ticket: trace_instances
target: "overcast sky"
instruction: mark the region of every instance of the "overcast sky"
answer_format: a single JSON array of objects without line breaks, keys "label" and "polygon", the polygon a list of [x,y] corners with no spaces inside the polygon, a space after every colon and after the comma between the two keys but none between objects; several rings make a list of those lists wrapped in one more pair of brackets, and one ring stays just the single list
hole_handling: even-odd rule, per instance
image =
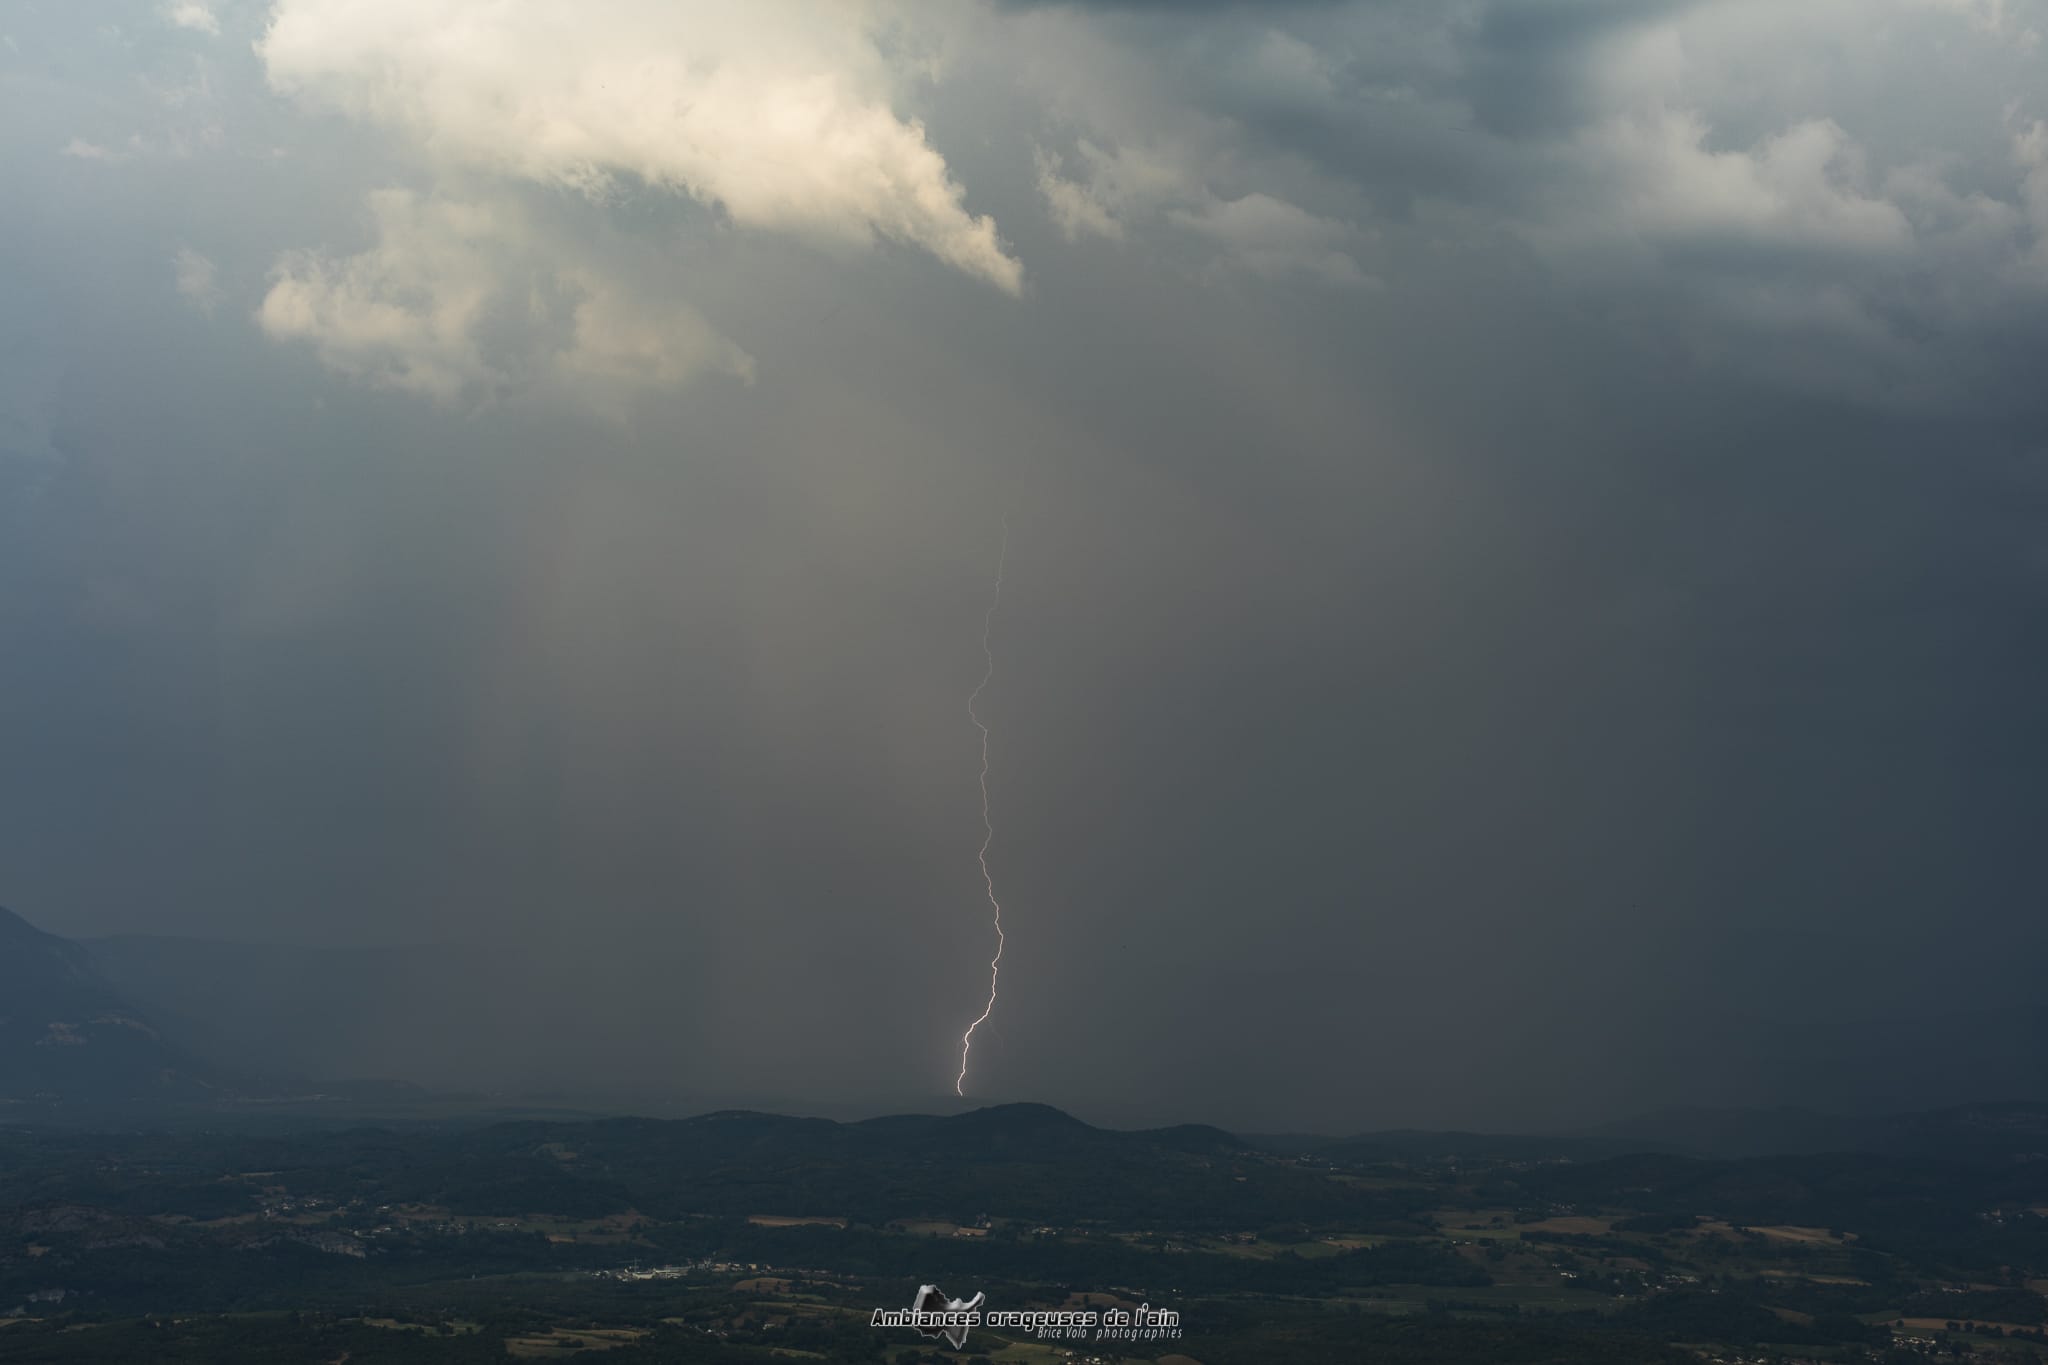
[{"label": "overcast sky", "polygon": [[[1566,1121],[1675,1103],[1869,1103],[2039,1085],[2039,1052],[2012,1040],[2044,970],[2048,792],[2048,4],[2040,0],[1378,0],[1290,5],[668,0],[12,0],[0,27],[0,901],[49,929],[333,944],[449,942],[550,964],[552,1052],[499,1071],[558,1085],[628,1055],[637,1084],[839,1101],[947,1093],[993,942],[979,875],[978,738],[967,717],[1002,516],[1012,531],[990,688],[994,872],[1010,929],[1001,997],[975,1048],[974,1095],[1268,1128]],[[1985,1028],[2002,1038],[1998,1074],[1957,1076],[1952,1054]]]}]

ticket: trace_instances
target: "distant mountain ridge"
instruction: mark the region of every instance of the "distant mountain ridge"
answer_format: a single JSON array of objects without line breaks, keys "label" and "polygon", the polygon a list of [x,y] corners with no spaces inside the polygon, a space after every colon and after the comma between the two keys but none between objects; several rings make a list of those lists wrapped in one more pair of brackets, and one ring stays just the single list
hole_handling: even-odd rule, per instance
[{"label": "distant mountain ridge", "polygon": [[[364,1120],[407,1119],[429,1093],[401,1084],[335,1081],[336,1076],[377,1075],[348,1044],[368,1000],[389,1011],[393,999],[416,1001],[385,1026],[399,1040],[424,1036],[463,1014],[418,1008],[422,996],[384,988],[445,973],[461,951],[454,945],[328,949],[133,935],[73,942],[44,932],[0,908],[0,1102],[211,1105],[218,1100],[257,1100],[284,1121],[278,1100],[347,1101]],[[1417,1161],[1589,1162],[1642,1152],[1725,1159],[1806,1153],[1851,1152],[1995,1160],[2048,1154],[2048,1104],[2016,1100],[1861,1116],[1798,1108],[1677,1108],[1565,1132],[1530,1134],[1394,1129],[1338,1137],[1304,1134],[1238,1137],[1215,1127],[1184,1125],[1128,1133],[1151,1147],[1207,1158],[1253,1147],[1277,1154],[1354,1166]],[[1084,1149],[1105,1131],[1047,1105],[1009,1103],[951,1117],[909,1113],[854,1121],[834,1141],[888,1138],[941,1147],[975,1141],[997,1148]],[[800,1124],[832,1125],[750,1109],[718,1111],[691,1121],[774,1145]],[[504,1111],[504,1100],[474,1103],[443,1094],[440,1117]],[[589,1117],[621,1108],[563,1096],[566,1111]]]},{"label": "distant mountain ridge", "polygon": [[2048,1103],[2017,1099],[1880,1115],[1845,1115],[1793,1108],[1757,1109],[1681,1108],[1635,1117],[1580,1131],[1548,1135],[1419,1130],[1388,1130],[1335,1138],[1300,1135],[1249,1136],[1244,1140],[1268,1151],[1354,1165],[1432,1161],[1480,1160],[1537,1163],[1585,1163],[1638,1154],[1665,1154],[1700,1159],[1729,1160],[1773,1156],[1846,1153],[1999,1161],[2048,1157]]},{"label": "distant mountain ridge", "polygon": [[1633,1143],[1638,1150],[1653,1149],[1724,1158],[1836,1151],[1965,1158],[2048,1156],[2048,1103],[2021,1100],[1949,1106],[1931,1110],[1869,1116],[1838,1115],[1793,1108],[1754,1110],[1680,1109],[1614,1123],[1597,1130],[1599,1141]]},{"label": "distant mountain ridge", "polygon": [[90,954],[77,944],[39,930],[12,912],[0,907],[0,1100],[108,1102],[202,1100],[223,1094],[222,1080],[213,1070],[165,1039],[149,1018],[134,1007],[96,972]]},{"label": "distant mountain ridge", "polygon": [[126,934],[78,941],[98,975],[200,1053],[230,1068],[260,1074],[343,1076],[376,1074],[377,1062],[361,1045],[363,1002],[376,1000],[391,1019],[391,1033],[415,1032],[430,1026],[417,1007],[418,989],[392,989],[395,982],[432,978],[449,970],[448,956],[425,948],[320,948],[168,936]]}]

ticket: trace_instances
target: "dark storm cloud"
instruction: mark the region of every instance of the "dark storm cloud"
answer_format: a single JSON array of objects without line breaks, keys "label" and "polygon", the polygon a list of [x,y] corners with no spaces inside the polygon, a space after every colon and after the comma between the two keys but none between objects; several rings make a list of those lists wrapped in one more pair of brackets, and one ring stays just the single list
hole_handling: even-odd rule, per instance
[{"label": "dark storm cloud", "polygon": [[1653,0],[1649,3],[1629,3],[1624,0],[1560,0],[1545,4],[1498,3],[1487,6],[1471,33],[1471,60],[1459,85],[1481,126],[1492,134],[1513,138],[1548,135],[1579,123],[1590,112],[1585,71],[1589,50],[1616,33],[1645,27],[1699,4],[1699,0]]},{"label": "dark storm cloud", "polygon": [[[1955,1063],[1990,1012],[2032,999],[2043,869],[2029,833],[2043,804],[2043,423],[2026,360],[2039,349],[2048,147],[2024,102],[2029,10],[1891,3],[1889,39],[1841,5],[1773,17],[1757,6],[1021,6],[927,14],[930,46],[808,39],[801,5],[700,6],[692,31],[750,81],[691,106],[753,118],[785,62],[885,111],[845,160],[689,159],[669,101],[611,105],[576,75],[672,41],[670,7],[617,0],[586,40],[531,34],[431,67],[389,53],[425,10],[306,3],[215,8],[221,33],[165,26],[156,8],[7,20],[0,155],[28,211],[1,256],[0,438],[0,901],[58,930],[440,947],[395,971],[390,1005],[349,1032],[355,1065],[443,1083],[899,1105],[943,1089],[986,977],[971,690],[1000,514],[1014,530],[992,689],[996,872],[1011,924],[1002,1001],[977,1045],[979,1093],[1254,1127],[1557,1121],[1678,1101],[1785,1102],[1826,1074],[1832,1103],[1991,1093],[2013,1077]],[[253,45],[285,14],[329,20],[320,43]],[[558,158],[523,135],[526,120],[599,132]],[[910,214],[864,178],[879,157],[920,193]]]}]

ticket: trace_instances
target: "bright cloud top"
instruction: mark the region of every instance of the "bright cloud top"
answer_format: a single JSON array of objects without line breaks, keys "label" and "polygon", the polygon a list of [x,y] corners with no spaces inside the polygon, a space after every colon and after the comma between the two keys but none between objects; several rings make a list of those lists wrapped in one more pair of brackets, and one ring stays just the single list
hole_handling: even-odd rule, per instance
[{"label": "bright cloud top", "polygon": [[272,86],[279,92],[397,130],[442,164],[602,194],[630,178],[718,205],[736,225],[845,245],[885,238],[916,247],[1013,295],[1021,288],[1022,268],[1006,249],[991,218],[975,215],[919,123],[895,114],[896,70],[877,47],[875,13],[856,3],[799,4],[776,0],[678,5],[661,0],[539,1],[512,6],[481,0],[282,0],[258,48]]},{"label": "bright cloud top", "polygon": [[[972,194],[998,204],[1049,279],[1081,253],[1121,251],[1133,270],[1293,294],[1336,289],[1361,308],[1392,307],[1462,255],[1627,319],[1646,317],[1697,360],[1856,401],[1962,403],[1985,397],[2048,284],[2048,156],[2039,89],[2048,0],[1727,0],[1637,7],[1566,0],[1379,0],[1276,8],[857,0],[273,0],[256,50],[269,88],[305,112],[341,114],[401,153],[378,180],[416,187],[408,208],[373,207],[380,245],[351,260],[301,252],[280,259],[263,325],[356,376],[439,397],[524,382],[530,369],[485,361],[478,338],[506,335],[522,285],[499,275],[513,260],[583,308],[529,348],[564,380],[668,385],[707,372],[746,373],[743,355],[682,302],[657,304],[667,285],[628,278],[564,232],[543,242],[519,208],[552,191],[578,197],[592,222],[633,196],[692,201],[730,227],[854,255],[883,241],[915,249],[1008,296],[1021,293],[1022,264]],[[140,160],[158,144],[94,126],[65,149],[74,159]],[[744,306],[710,308],[752,344]],[[482,235],[456,226],[480,204],[493,222]],[[429,254],[433,275],[404,284]]]}]

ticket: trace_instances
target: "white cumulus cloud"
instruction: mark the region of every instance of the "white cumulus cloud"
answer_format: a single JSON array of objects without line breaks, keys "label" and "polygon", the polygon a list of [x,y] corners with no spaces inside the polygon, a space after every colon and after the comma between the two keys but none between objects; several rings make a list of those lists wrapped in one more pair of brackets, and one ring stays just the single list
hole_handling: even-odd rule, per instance
[{"label": "white cumulus cloud", "polygon": [[1344,248],[1358,233],[1351,225],[1313,214],[1295,204],[1257,191],[1232,200],[1212,199],[1199,210],[1173,209],[1170,218],[1222,246],[1226,259],[1260,276],[1270,278],[1306,273],[1334,286],[1364,286],[1373,283]]},{"label": "white cumulus cloud", "polygon": [[1862,150],[1830,119],[1805,120],[1766,136],[1748,148],[1712,149],[1709,124],[1698,111],[1659,108],[1643,114],[1623,114],[1581,133],[1573,149],[1580,174],[1569,181],[1573,194],[1553,200],[1551,224],[1564,228],[1576,243],[1601,245],[1611,234],[1626,234],[1658,245],[1711,240],[1848,252],[1900,251],[1910,246],[1913,234],[1905,214],[1870,185]]},{"label": "white cumulus cloud", "polygon": [[175,26],[216,36],[220,31],[219,21],[211,3],[206,0],[174,0],[165,7],[165,18]]},{"label": "white cumulus cloud", "polygon": [[125,161],[134,153],[131,149],[114,148],[82,138],[73,138],[62,148],[62,154],[75,159],[113,163]]},{"label": "white cumulus cloud", "polygon": [[282,257],[258,314],[259,325],[272,339],[309,344],[328,367],[368,382],[448,402],[485,399],[516,386],[588,379],[620,384],[681,382],[706,372],[752,378],[752,360],[687,306],[639,298],[630,286],[565,244],[541,239],[510,204],[419,195],[405,190],[384,190],[370,196],[377,240],[367,250],[347,257],[302,250]]},{"label": "white cumulus cloud", "polygon": [[1122,241],[1127,223],[1172,202],[1195,197],[1201,188],[1189,171],[1166,156],[1126,144],[1109,149],[1084,136],[1076,144],[1077,173],[1069,178],[1065,160],[1040,148],[1035,151],[1038,189],[1056,225],[1069,242],[1089,234]]},{"label": "white cumulus cloud", "polygon": [[187,247],[181,247],[173,257],[174,279],[176,291],[204,313],[211,313],[220,300],[216,263],[204,255]]},{"label": "white cumulus cloud", "polygon": [[281,93],[391,129],[439,164],[603,195],[634,181],[717,205],[735,225],[848,246],[886,239],[923,249],[947,264],[1014,294],[1023,275],[988,216],[975,214],[921,124],[894,111],[900,85],[917,72],[900,72],[877,42],[875,11],[849,0],[807,5],[793,0],[524,0],[281,0],[258,47],[271,86]]}]

